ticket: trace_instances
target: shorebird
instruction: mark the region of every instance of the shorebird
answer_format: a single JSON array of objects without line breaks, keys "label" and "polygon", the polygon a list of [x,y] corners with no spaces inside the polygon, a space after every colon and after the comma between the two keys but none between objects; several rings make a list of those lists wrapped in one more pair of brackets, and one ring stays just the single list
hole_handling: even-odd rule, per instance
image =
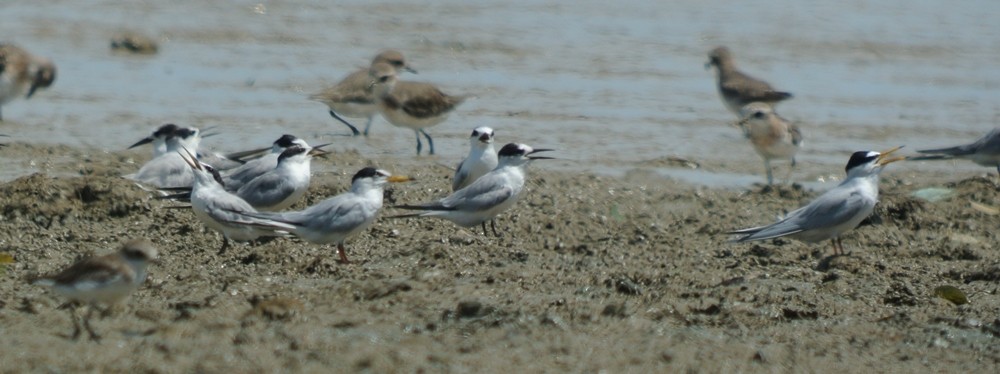
[{"label": "shorebird", "polygon": [[276,167],[270,171],[260,175],[238,189],[235,194],[259,211],[278,211],[288,208],[300,199],[305,193],[309,186],[311,178],[311,157],[317,150],[312,148],[295,145],[284,150],[278,157]]},{"label": "shorebird", "polygon": [[32,283],[49,287],[61,296],[69,299],[72,304],[70,310],[74,326],[73,339],[78,339],[82,331],[76,311],[81,304],[89,307],[83,319],[83,325],[92,340],[99,340],[100,336],[91,327],[89,321],[93,311],[99,304],[110,305],[122,301],[139,288],[146,278],[146,270],[149,263],[157,259],[157,249],[147,240],[132,240],[125,243],[118,252],[98,257],[84,259],[55,274],[39,278]]},{"label": "shorebird", "polygon": [[913,156],[907,158],[910,160],[930,160],[949,159],[956,158],[969,160],[983,166],[992,167],[996,167],[999,175],[1000,173],[1000,128],[996,128],[975,142],[968,144],[946,148],[922,150],[916,152],[927,154],[923,156]]},{"label": "shorebird", "polygon": [[802,135],[799,128],[774,112],[773,107],[767,103],[753,102],[741,108],[740,114],[742,119],[736,124],[743,129],[745,135],[752,143],[756,152],[763,158],[765,166],[768,184],[773,184],[772,168],[770,162],[774,159],[785,159],[790,160],[791,164],[789,171],[789,177],[796,164],[795,155],[802,145]]},{"label": "shorebird", "polygon": [[709,53],[709,62],[705,64],[706,69],[715,66],[718,72],[718,88],[721,98],[728,109],[735,114],[740,115],[740,109],[747,104],[754,102],[762,102],[772,105],[783,100],[791,98],[792,94],[775,90],[767,83],[745,74],[737,69],[730,51],[725,47],[717,47]]},{"label": "shorebird", "polygon": [[394,66],[384,63],[375,63],[370,70],[370,84],[377,99],[379,111],[388,122],[398,127],[413,129],[415,133],[417,142],[417,155],[421,153],[422,145],[420,138],[421,133],[425,136],[429,145],[429,154],[434,155],[434,147],[432,137],[423,129],[442,123],[454,109],[465,100],[467,96],[451,96],[444,93],[431,83],[399,81]]},{"label": "shorebird", "polygon": [[217,254],[222,255],[229,246],[229,240],[245,242],[254,240],[261,236],[270,235],[269,231],[259,230],[249,226],[232,224],[232,222],[238,213],[256,213],[256,211],[249,203],[227,191],[223,188],[220,174],[210,166],[201,163],[186,149],[177,152],[193,172],[194,178],[190,197],[191,207],[196,217],[209,228],[222,234],[224,241]]},{"label": "shorebird", "polygon": [[[194,180],[194,174],[178,151],[182,149],[197,149],[201,141],[200,130],[193,127],[170,127],[166,125],[160,128],[172,128],[170,135],[164,135],[164,145],[167,151],[159,156],[152,159],[142,166],[138,172],[124,176],[124,177],[146,185],[150,185],[159,189],[171,189],[187,187],[191,187]],[[154,143],[154,155],[157,151],[156,139],[149,141]],[[147,138],[132,146],[143,145]]]},{"label": "shorebird", "polygon": [[[553,150],[549,149],[534,149],[526,144],[508,143],[498,153],[499,159],[498,166],[492,171],[484,175],[465,187],[435,202],[412,205],[396,205],[395,208],[423,211],[418,213],[394,216],[390,218],[433,217],[449,220],[462,227],[470,227],[481,224],[485,236],[486,232],[486,222],[491,221],[501,213],[511,208],[521,196],[526,178],[525,168],[531,161],[541,159],[551,159],[551,157],[532,156],[533,154]],[[499,236],[494,223],[491,227],[495,236]]]},{"label": "shorebird", "polygon": [[871,214],[878,200],[878,190],[879,174],[887,164],[905,159],[902,157],[888,157],[902,147],[897,147],[884,152],[862,151],[853,153],[846,166],[847,177],[842,183],[823,194],[808,204],[787,214],[783,219],[769,225],[732,231],[728,234],[740,235],[736,242],[763,240],[786,236],[803,241],[813,243],[831,239],[833,243],[835,254],[843,254],[843,248],[840,235],[855,228],[867,217]]},{"label": "shorebird", "polygon": [[397,74],[401,71],[407,71],[413,73],[418,72],[409,66],[401,52],[394,50],[384,50],[374,57],[370,66],[356,71],[343,78],[340,82],[317,93],[310,95],[309,99],[328,105],[330,115],[350,128],[354,136],[361,134],[356,127],[342,117],[367,119],[363,135],[368,136],[373,119],[378,110],[375,97],[370,86],[369,70],[372,64],[385,63],[392,67]]},{"label": "shorebird", "polygon": [[495,169],[498,163],[498,158],[497,153],[494,147],[494,131],[492,128],[483,126],[473,130],[469,138],[470,144],[470,150],[468,155],[458,166],[454,175],[452,189],[456,191],[467,186],[483,175]]},{"label": "shorebird", "polygon": [[246,152],[265,152],[270,149],[270,152],[259,158],[247,161],[244,165],[233,169],[225,173],[223,177],[223,183],[228,191],[233,192],[237,191],[247,183],[260,176],[277,168],[279,155],[289,148],[296,146],[304,148],[313,153],[318,153],[320,148],[327,146],[329,143],[311,147],[303,140],[293,135],[285,134],[273,142],[271,147],[252,150]]},{"label": "shorebird", "polygon": [[[46,58],[34,56],[16,45],[0,43],[0,107],[14,99],[23,96],[27,99],[31,98],[38,89],[50,87],[56,78],[56,68],[53,62]],[[2,121],[2,112],[0,112],[0,121]]]},{"label": "shorebird", "polygon": [[404,176],[391,176],[388,171],[367,167],[354,174],[350,191],[322,201],[301,211],[287,212],[231,212],[237,216],[230,220],[230,224],[238,224],[265,230],[272,230],[291,233],[306,241],[317,244],[336,244],[340,263],[349,263],[344,245],[347,239],[369,227],[375,220],[383,204],[383,190],[386,183],[406,182],[412,179]]}]

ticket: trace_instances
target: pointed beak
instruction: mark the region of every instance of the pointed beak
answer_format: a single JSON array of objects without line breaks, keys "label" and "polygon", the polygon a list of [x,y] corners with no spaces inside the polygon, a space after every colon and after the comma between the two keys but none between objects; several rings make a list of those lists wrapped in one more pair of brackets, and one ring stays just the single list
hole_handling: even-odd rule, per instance
[{"label": "pointed beak", "polygon": [[905,160],[907,158],[900,156],[888,157],[894,152],[904,147],[902,146],[898,146],[891,149],[881,152],[879,156],[876,161],[876,165],[883,166],[893,162]]},{"label": "pointed beak", "polygon": [[312,156],[321,156],[331,152],[320,149],[334,143],[327,143],[325,144],[321,144],[316,146],[309,150],[309,155]]},{"label": "pointed beak", "polygon": [[227,158],[231,160],[241,160],[248,157],[257,155],[271,150],[271,147],[267,147],[265,148],[261,148],[244,151],[236,152],[224,155]]},{"label": "pointed beak", "polygon": [[130,149],[143,145],[150,143],[154,141],[154,138],[150,137],[146,137],[137,142],[129,147],[127,148]]},{"label": "pointed beak", "polygon": [[39,86],[37,83],[32,83],[27,94],[26,95],[26,99],[30,99],[36,91]]},{"label": "pointed beak", "polygon": [[195,156],[185,147],[181,146],[183,153],[179,152],[183,160],[193,169],[198,170],[203,170],[200,164]]},{"label": "pointed beak", "polygon": [[395,183],[406,182],[411,181],[416,179],[414,178],[413,178],[405,176],[398,176],[395,175],[388,177],[387,181],[391,183]]},{"label": "pointed beak", "polygon": [[554,149],[534,149],[534,150],[526,155],[529,159],[533,160],[550,159],[555,159],[554,157],[536,156],[530,156],[530,155],[541,152],[545,152],[554,151]]},{"label": "pointed beak", "polygon": [[207,138],[213,136],[215,136],[221,134],[220,132],[209,132],[209,131],[214,129],[218,126],[210,126],[201,130],[201,138]]},{"label": "pointed beak", "polygon": [[404,66],[403,69],[404,71],[409,72],[414,74],[418,74],[418,71],[415,69],[409,66]]}]

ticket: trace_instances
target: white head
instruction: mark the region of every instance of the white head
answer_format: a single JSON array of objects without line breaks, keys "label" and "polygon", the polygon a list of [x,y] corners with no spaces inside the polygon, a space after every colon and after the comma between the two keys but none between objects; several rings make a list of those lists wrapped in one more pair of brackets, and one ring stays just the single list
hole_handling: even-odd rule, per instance
[{"label": "white head", "polygon": [[903,147],[899,146],[883,152],[867,151],[860,151],[853,153],[845,168],[848,178],[877,176],[887,164],[905,159],[906,158],[901,156],[893,157],[889,157],[889,155]]},{"label": "white head", "polygon": [[209,186],[213,184],[218,184],[220,188],[224,187],[224,183],[220,173],[212,166],[201,162],[185,147],[181,146],[181,149],[177,151],[192,170],[195,178],[194,185],[197,186]]},{"label": "white head", "polygon": [[470,136],[470,144],[473,149],[491,147],[494,142],[494,131],[491,127],[481,126],[483,127],[478,127],[473,130]]},{"label": "white head", "polygon": [[753,120],[763,120],[775,114],[773,108],[770,104],[762,102],[752,102],[740,108],[740,117],[741,119],[739,123],[741,125]]},{"label": "white head", "polygon": [[544,159],[552,159],[552,157],[536,156],[531,156],[532,154],[540,152],[552,151],[552,149],[534,149],[526,144],[508,143],[498,152],[499,164],[502,165],[510,165],[517,166],[524,165],[533,160]]}]

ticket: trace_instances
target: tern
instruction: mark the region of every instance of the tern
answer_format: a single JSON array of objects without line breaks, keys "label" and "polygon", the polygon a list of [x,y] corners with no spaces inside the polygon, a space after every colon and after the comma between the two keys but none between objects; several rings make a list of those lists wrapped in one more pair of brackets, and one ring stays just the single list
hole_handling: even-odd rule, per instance
[{"label": "tern", "polygon": [[969,160],[983,166],[992,167],[996,167],[999,175],[1000,173],[1000,128],[996,128],[984,136],[973,143],[947,148],[920,150],[916,152],[927,154],[923,156],[911,156],[907,160],[928,160],[949,159],[956,158]]},{"label": "tern", "polygon": [[[412,205],[396,205],[395,208],[423,211],[418,213],[395,216],[391,218],[424,217],[434,217],[448,220],[462,227],[470,227],[481,224],[485,236],[486,232],[486,222],[491,221],[501,213],[511,208],[521,196],[526,178],[525,168],[532,160],[551,159],[551,157],[531,156],[536,153],[550,151],[552,149],[534,149],[526,144],[508,143],[498,153],[499,162],[495,169],[479,178],[467,186],[435,202]],[[490,225],[494,235],[499,236],[494,223]]]},{"label": "tern", "polygon": [[384,184],[408,181],[412,179],[404,176],[392,176],[388,171],[367,167],[362,169],[353,176],[350,190],[346,192],[320,202],[301,211],[285,212],[261,212],[231,211],[235,216],[229,223],[267,230],[274,230],[293,234],[306,241],[316,244],[336,244],[340,263],[349,263],[344,245],[347,239],[369,227],[375,220],[383,204]]},{"label": "tern", "polygon": [[470,149],[467,157],[459,163],[453,178],[452,191],[456,191],[467,186],[482,176],[496,168],[498,161],[497,153],[494,147],[494,129],[485,126],[474,129],[470,137]]},{"label": "tern", "polygon": [[259,158],[247,161],[245,164],[229,171],[222,177],[227,190],[231,192],[237,191],[245,184],[260,176],[273,170],[278,166],[278,159],[281,153],[287,149],[294,146],[298,146],[305,149],[310,152],[317,153],[319,149],[329,144],[329,143],[311,147],[303,140],[293,135],[285,134],[273,142],[271,147],[252,150],[246,152],[265,152],[270,148],[270,152]]},{"label": "tern", "polygon": [[241,242],[252,241],[261,236],[268,236],[272,232],[256,229],[246,225],[231,224],[237,214],[246,213],[256,213],[255,209],[246,201],[224,189],[218,171],[208,165],[200,163],[187,149],[182,149],[183,153],[178,152],[182,159],[193,172],[194,178],[190,198],[192,209],[198,219],[207,226],[223,235],[223,243],[218,252],[219,255],[223,254],[229,246],[229,240]]},{"label": "tern", "polygon": [[305,193],[309,186],[311,178],[310,161],[316,149],[295,145],[286,149],[278,156],[277,165],[274,169],[255,178],[238,189],[235,194],[259,211],[278,211],[288,208],[300,199]]},{"label": "tern", "polygon": [[[196,149],[200,143],[200,133],[199,129],[192,127],[185,128],[181,127],[175,127],[170,135],[166,137],[164,141],[167,152],[149,161],[141,167],[139,171],[124,177],[146,185],[150,185],[160,189],[191,187],[194,180],[194,174],[180,153],[180,149]],[[154,143],[154,150],[156,139],[148,141]]]},{"label": "tern", "polygon": [[728,233],[741,236],[735,242],[763,240],[786,236],[803,241],[813,243],[831,239],[834,247],[835,254],[843,254],[843,248],[840,235],[855,228],[872,213],[878,200],[878,189],[879,175],[887,164],[905,159],[904,157],[889,157],[901,146],[883,152],[865,151],[854,152],[846,165],[847,178],[837,186],[826,192],[808,204],[787,214],[783,219],[769,225],[738,230]]}]

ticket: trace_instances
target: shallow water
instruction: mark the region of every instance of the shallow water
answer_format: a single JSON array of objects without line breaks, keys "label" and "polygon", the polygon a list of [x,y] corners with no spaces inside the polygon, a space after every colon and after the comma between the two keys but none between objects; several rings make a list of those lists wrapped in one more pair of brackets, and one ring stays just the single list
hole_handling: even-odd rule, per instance
[{"label": "shallow water", "polygon": [[[515,141],[557,149],[561,160],[547,165],[616,174],[640,166],[683,181],[712,186],[743,186],[763,180],[761,161],[736,129],[726,125],[734,120],[717,96],[713,72],[703,69],[707,51],[718,45],[731,46],[742,69],[796,95],[778,108],[782,115],[801,124],[806,139],[793,180],[818,185],[837,179],[850,152],[905,144],[909,150],[970,142],[996,126],[1000,114],[1000,69],[1000,30],[994,25],[1000,2],[975,2],[947,5],[932,1],[844,2],[814,5],[782,0],[764,4],[715,1],[611,4],[602,1],[562,2],[514,1],[467,4],[461,1],[440,1],[430,6],[404,2],[346,1],[334,6],[317,0],[289,2],[105,2],[95,5],[67,1],[0,4],[5,39],[56,61],[60,70],[55,86],[29,100],[5,105],[0,132],[14,136],[10,141],[88,146],[110,151],[123,149],[165,122],[217,128],[226,133],[203,144],[223,151],[266,145],[285,132],[316,142],[334,141],[334,149],[413,157],[413,134],[376,118],[373,138],[349,138],[347,128],[327,116],[325,106],[304,97],[363,65],[381,48],[400,48],[421,74],[404,78],[438,83],[446,92],[475,94],[478,98],[464,103],[447,122],[432,128],[438,155],[426,161],[450,163],[463,157],[470,129],[484,124],[496,128],[499,142]],[[161,40],[160,54],[148,57],[112,54],[108,47],[111,34],[124,29],[138,30]],[[896,164],[886,174],[937,172],[981,173],[989,170],[967,162]],[[3,168],[0,179],[7,180],[36,169],[36,164],[25,162]],[[676,156],[701,163],[699,170],[646,161]]]}]

